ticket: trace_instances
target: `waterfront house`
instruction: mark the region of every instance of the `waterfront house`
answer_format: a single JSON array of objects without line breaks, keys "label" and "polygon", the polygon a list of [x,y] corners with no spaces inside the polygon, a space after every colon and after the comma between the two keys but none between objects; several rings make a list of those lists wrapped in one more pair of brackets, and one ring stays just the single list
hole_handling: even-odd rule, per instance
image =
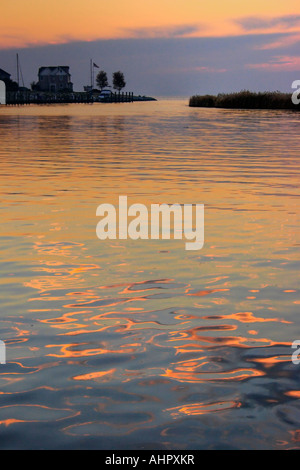
[{"label": "waterfront house", "polygon": [[7,72],[0,68],[0,80],[6,82],[6,81],[10,81],[11,77],[11,74],[7,73]]},{"label": "waterfront house", "polygon": [[11,91],[18,91],[18,84],[14,81],[11,78],[11,74],[0,68],[0,81],[4,83],[6,88],[6,91],[10,92]]},{"label": "waterfront house", "polygon": [[39,80],[37,84],[37,88],[41,91],[50,92],[73,92],[73,84],[71,81],[71,77],[68,66],[49,66],[47,67],[40,67],[38,74]]}]

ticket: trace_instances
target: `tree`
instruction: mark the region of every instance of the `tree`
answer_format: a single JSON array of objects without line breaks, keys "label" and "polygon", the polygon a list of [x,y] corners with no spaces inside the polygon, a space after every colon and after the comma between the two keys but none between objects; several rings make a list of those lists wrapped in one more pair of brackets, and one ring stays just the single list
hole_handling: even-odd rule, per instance
[{"label": "tree", "polygon": [[108,81],[106,72],[102,70],[97,74],[96,81],[97,85],[100,89],[100,91],[107,86],[108,86]]},{"label": "tree", "polygon": [[126,86],[126,81],[125,83],[124,75],[122,72],[118,71],[113,74],[113,88],[118,90],[120,93],[120,90]]},{"label": "tree", "polygon": [[39,91],[39,86],[34,80],[32,83],[31,81],[30,87],[31,85],[31,90],[34,91]]}]

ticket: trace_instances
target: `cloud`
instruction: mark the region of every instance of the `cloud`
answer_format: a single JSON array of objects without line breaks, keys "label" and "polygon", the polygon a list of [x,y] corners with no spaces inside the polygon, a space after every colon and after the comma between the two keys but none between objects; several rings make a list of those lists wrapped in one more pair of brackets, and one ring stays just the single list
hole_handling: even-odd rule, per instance
[{"label": "cloud", "polygon": [[227,72],[227,69],[225,68],[219,68],[208,66],[202,66],[200,67],[196,67],[192,70],[196,71],[210,73],[223,73]]},{"label": "cloud", "polygon": [[275,41],[269,42],[259,46],[255,46],[257,50],[263,50],[280,49],[287,48],[294,45],[299,43],[300,41],[300,34],[291,34],[287,35],[284,35]]},{"label": "cloud", "polygon": [[248,32],[251,31],[269,30],[274,28],[286,30],[293,29],[300,26],[300,15],[287,15],[289,16],[273,17],[269,18],[255,17],[247,17],[234,20],[234,22],[240,26],[243,30]]},{"label": "cloud", "polygon": [[201,73],[213,74],[224,73],[228,71],[228,69],[224,68],[219,68],[212,66],[195,66],[191,65],[189,66],[175,67],[171,67],[165,66],[160,67],[159,72],[161,73],[178,74]]},{"label": "cloud", "polygon": [[0,34],[0,50],[8,50],[16,48],[22,49],[25,48],[45,47],[47,46],[65,44],[79,41],[74,36],[68,35],[63,35],[55,36],[49,41],[42,41],[38,39],[34,40],[30,40],[25,38],[25,33],[22,42],[22,46],[20,46],[20,36],[19,32],[14,34],[6,34],[1,31]]},{"label": "cloud", "polygon": [[189,37],[202,31],[207,27],[202,24],[186,24],[184,25],[169,26],[159,27],[143,28],[127,29],[123,29],[122,32],[126,37],[143,39],[142,38],[148,39],[151,38],[178,38]]},{"label": "cloud", "polygon": [[258,69],[266,71],[299,71],[300,67],[300,56],[275,56],[270,61],[265,63],[251,64],[247,64],[245,68],[254,69]]}]

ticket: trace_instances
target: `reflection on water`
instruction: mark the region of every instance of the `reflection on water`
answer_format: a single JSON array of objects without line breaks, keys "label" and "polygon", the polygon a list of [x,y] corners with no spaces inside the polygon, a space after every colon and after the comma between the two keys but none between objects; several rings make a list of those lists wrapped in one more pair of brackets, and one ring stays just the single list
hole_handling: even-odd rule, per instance
[{"label": "reflection on water", "polygon": [[[291,342],[300,338],[299,311],[299,239],[296,228],[299,222],[299,115],[277,111],[239,111],[189,108],[180,100],[125,105],[83,105],[7,108],[0,109],[1,237],[1,338],[7,345],[7,364],[0,369],[0,423],[2,448],[79,448],[130,449],[299,448],[300,422],[300,368],[291,362]],[[148,241],[119,240],[100,242],[96,236],[96,207],[105,201],[117,205],[119,195],[128,195],[128,203],[205,203],[205,245],[201,251],[187,252],[180,240]]]}]

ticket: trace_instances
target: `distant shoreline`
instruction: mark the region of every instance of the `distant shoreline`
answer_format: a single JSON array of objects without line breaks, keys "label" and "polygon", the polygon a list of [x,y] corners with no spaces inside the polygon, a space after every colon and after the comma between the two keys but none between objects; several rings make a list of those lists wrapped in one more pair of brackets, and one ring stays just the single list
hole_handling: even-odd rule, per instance
[{"label": "distant shoreline", "polygon": [[74,103],[79,104],[85,103],[89,104],[94,103],[127,103],[147,101],[156,101],[155,98],[147,96],[136,95],[132,92],[112,92],[110,95],[103,98],[99,98],[100,93],[74,92],[56,92],[58,93],[50,92],[43,92],[27,90],[20,90],[18,91],[6,91],[6,105],[20,105],[41,104],[39,105],[47,104],[70,104]]},{"label": "distant shoreline", "polygon": [[190,107],[226,108],[231,109],[258,109],[289,110],[300,111],[300,105],[293,104],[291,97],[292,95],[288,93],[274,92],[251,92],[246,90],[241,92],[215,95],[195,95],[190,98],[189,103]]}]

